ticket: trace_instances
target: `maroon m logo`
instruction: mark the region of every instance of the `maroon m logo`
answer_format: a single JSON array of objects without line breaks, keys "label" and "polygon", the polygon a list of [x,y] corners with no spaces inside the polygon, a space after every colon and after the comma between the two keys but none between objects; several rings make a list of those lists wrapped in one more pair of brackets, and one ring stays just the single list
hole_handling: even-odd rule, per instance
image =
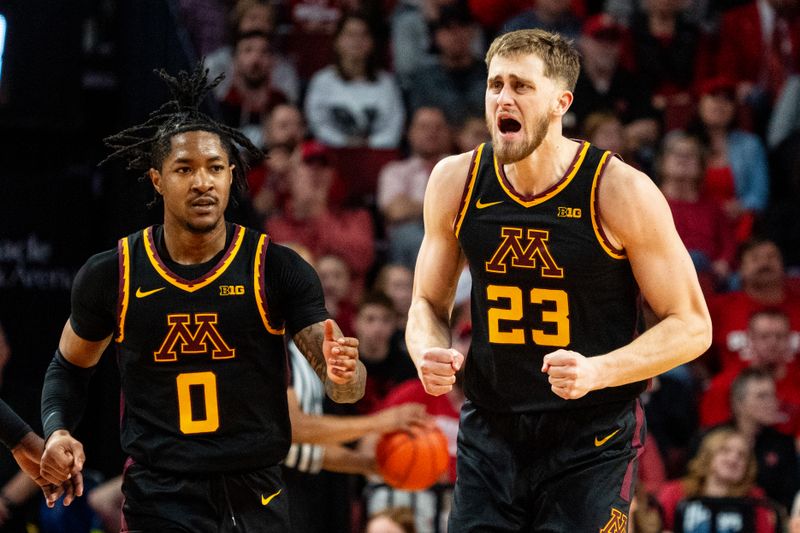
[{"label": "maroon m logo", "polygon": [[528,228],[526,235],[523,228],[511,227],[502,227],[501,232],[502,240],[492,257],[485,265],[486,271],[494,273],[506,273],[508,266],[534,269],[539,268],[542,277],[557,278],[563,278],[563,269],[557,265],[548,248],[549,231]]},{"label": "maroon m logo", "polygon": [[193,315],[181,314],[167,315],[167,322],[170,327],[160,347],[154,354],[155,360],[159,362],[177,361],[178,351],[182,354],[198,354],[211,353],[213,359],[227,359],[235,357],[235,349],[230,347],[224,340],[215,326],[219,317],[215,313],[198,313]]}]

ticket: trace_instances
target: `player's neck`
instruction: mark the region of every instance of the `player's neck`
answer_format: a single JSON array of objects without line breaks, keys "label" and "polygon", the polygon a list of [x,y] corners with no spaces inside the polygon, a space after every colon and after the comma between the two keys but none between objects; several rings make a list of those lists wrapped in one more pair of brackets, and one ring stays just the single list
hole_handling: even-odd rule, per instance
[{"label": "player's neck", "polygon": [[171,259],[177,263],[185,265],[199,264],[209,261],[224,248],[226,241],[226,225],[223,219],[217,226],[207,232],[193,232],[176,224],[165,221],[163,228],[164,245]]},{"label": "player's neck", "polygon": [[518,193],[529,196],[540,194],[547,190],[563,178],[575,157],[579,144],[560,135],[548,135],[536,149],[525,159],[503,166],[507,177]]}]

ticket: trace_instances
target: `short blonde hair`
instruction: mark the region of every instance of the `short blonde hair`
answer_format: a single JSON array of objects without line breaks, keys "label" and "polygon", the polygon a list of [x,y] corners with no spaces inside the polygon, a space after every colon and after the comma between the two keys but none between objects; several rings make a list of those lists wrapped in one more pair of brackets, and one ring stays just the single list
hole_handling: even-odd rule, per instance
[{"label": "short blonde hair", "polygon": [[574,91],[580,70],[580,54],[571,41],[556,33],[549,32],[539,29],[524,29],[511,32],[498,36],[492,43],[486,55],[485,61],[488,69],[492,59],[496,56],[507,57],[518,55],[536,54],[544,63],[544,74],[549,78],[562,81],[568,90]]}]

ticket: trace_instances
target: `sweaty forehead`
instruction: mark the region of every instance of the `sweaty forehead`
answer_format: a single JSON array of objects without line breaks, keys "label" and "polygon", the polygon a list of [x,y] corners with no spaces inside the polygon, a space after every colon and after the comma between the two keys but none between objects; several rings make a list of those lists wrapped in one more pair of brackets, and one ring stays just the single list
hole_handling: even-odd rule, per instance
[{"label": "sweaty forehead", "polygon": [[204,131],[189,131],[174,135],[171,139],[171,150],[167,159],[208,159],[218,157],[227,160],[228,156],[217,134]]}]

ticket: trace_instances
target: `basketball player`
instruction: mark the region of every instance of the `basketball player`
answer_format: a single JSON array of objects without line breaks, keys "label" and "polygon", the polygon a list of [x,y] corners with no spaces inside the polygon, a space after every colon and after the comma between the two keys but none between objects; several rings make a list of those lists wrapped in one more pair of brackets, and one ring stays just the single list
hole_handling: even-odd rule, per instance
[{"label": "basketball player", "polygon": [[[465,404],[461,412],[456,484],[449,530],[461,533],[484,531],[600,531],[604,533],[627,531],[627,517],[635,476],[635,460],[644,439],[644,419],[638,399],[647,379],[699,356],[710,343],[710,320],[691,261],[674,228],[667,203],[650,179],[609,153],[562,136],[561,119],[570,106],[579,69],[579,53],[560,36],[539,30],[522,30],[497,37],[487,53],[486,119],[493,139],[472,152],[445,158],[433,170],[424,203],[425,236],[417,261],[414,294],[405,338],[427,392],[437,396],[450,390],[465,356],[451,348],[448,321],[458,277],[465,260],[471,271],[473,339],[465,370]],[[634,340],[639,291],[660,321]]]},{"label": "basketball player", "polygon": [[113,341],[117,350],[124,401],[121,423],[122,448],[129,456],[124,474],[123,532],[199,531],[291,532],[279,464],[287,454],[291,439],[286,390],[287,372],[283,335],[287,331],[323,382],[328,396],[336,402],[354,402],[363,395],[366,373],[358,358],[357,339],[344,337],[325,311],[321,286],[313,269],[291,250],[273,243],[268,236],[225,221],[224,215],[232,184],[241,185],[244,175],[238,146],[252,152],[256,149],[238,132],[220,124],[197,110],[201,100],[215,83],[208,85],[205,71],[198,67],[191,75],[183,72],[175,79],[161,72],[174,97],[145,123],[107,139],[116,156],[127,158],[131,166],[145,165],[154,188],[164,202],[164,222],[121,239],[117,248],[92,257],[77,275],[72,292],[72,312],[45,378],[42,406],[46,443],[41,472],[51,481],[62,480],[71,465],[70,453],[79,443],[69,434],[80,416],[86,397],[86,384],[103,351]]},{"label": "basketball player", "polygon": [[[83,460],[82,456],[78,457],[77,466],[73,466],[69,479],[58,485],[53,485],[42,477],[40,473],[40,461],[44,447],[43,440],[4,401],[0,399],[0,442],[12,451],[13,456],[21,470],[42,488],[47,498],[48,506],[52,507],[57,499],[64,493],[63,505],[68,506],[74,498],[82,495],[83,489],[82,475],[79,468]],[[0,493],[0,499],[8,506],[8,499]]]}]

